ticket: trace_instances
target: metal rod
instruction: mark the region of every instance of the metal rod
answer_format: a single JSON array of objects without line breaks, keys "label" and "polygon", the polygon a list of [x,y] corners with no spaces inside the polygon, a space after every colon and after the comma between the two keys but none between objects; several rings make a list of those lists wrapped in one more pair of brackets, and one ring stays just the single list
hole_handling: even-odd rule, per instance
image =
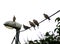
[{"label": "metal rod", "polygon": [[13,43],[15,39],[15,36],[17,35],[15,35],[11,43],[12,44],[13,44]]},{"label": "metal rod", "polygon": [[19,40],[19,30],[16,29],[16,33],[15,44],[18,44]]}]

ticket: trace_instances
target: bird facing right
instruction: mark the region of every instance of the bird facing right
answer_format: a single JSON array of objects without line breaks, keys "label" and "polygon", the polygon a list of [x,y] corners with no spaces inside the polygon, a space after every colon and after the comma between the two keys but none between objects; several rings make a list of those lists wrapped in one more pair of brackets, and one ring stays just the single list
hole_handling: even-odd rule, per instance
[{"label": "bird facing right", "polygon": [[50,17],[46,14],[45,13],[43,14],[46,19],[50,20]]},{"label": "bird facing right", "polygon": [[33,19],[34,24],[38,26],[36,27],[39,27],[39,24],[37,20]]},{"label": "bird facing right", "polygon": [[34,28],[35,30],[35,24],[33,22],[29,21],[30,26]]}]

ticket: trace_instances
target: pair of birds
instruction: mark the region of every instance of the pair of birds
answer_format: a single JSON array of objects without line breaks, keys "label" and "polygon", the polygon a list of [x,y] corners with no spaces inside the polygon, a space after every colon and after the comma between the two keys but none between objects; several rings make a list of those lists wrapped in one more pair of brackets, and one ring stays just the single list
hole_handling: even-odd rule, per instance
[{"label": "pair of birds", "polygon": [[[33,27],[34,27],[35,30],[35,24],[38,28],[39,26],[39,22],[37,20],[33,19],[33,22],[29,21],[30,26]],[[31,28],[30,27],[23,24],[23,28],[26,30]],[[46,14],[45,13],[43,14],[46,19],[50,20],[50,17]],[[16,18],[14,15],[13,20],[14,23],[16,19]]]}]

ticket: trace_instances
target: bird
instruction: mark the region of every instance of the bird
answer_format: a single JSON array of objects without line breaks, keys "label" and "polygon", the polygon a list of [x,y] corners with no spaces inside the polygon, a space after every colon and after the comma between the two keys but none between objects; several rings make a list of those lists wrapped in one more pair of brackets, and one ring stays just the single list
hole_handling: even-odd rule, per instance
[{"label": "bird", "polygon": [[34,24],[38,26],[36,27],[39,27],[39,24],[37,20],[33,19]]},{"label": "bird", "polygon": [[23,28],[26,30],[31,28],[30,27],[23,24]]},{"label": "bird", "polygon": [[35,24],[33,22],[29,21],[30,26],[34,28],[35,30]]},{"label": "bird", "polygon": [[14,15],[13,20],[14,23],[16,19],[16,18]]},{"label": "bird", "polygon": [[50,20],[50,17],[46,14],[45,13],[43,14],[46,19]]}]

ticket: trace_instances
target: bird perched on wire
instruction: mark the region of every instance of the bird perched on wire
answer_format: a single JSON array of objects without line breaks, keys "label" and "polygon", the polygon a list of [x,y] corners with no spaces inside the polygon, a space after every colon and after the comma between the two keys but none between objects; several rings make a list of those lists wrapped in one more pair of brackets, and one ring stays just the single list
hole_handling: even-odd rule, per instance
[{"label": "bird perched on wire", "polygon": [[46,19],[50,20],[50,17],[46,14],[45,13],[43,14]]},{"label": "bird perched on wire", "polygon": [[23,24],[23,28],[26,30],[31,28],[30,27]]},{"label": "bird perched on wire", "polygon": [[36,27],[39,27],[39,24],[37,20],[33,19],[34,24],[38,26]]},{"label": "bird perched on wire", "polygon": [[16,19],[16,18],[14,15],[13,20],[14,23]]},{"label": "bird perched on wire", "polygon": [[34,27],[35,30],[35,24],[33,22],[29,21],[30,26],[33,27]]}]

